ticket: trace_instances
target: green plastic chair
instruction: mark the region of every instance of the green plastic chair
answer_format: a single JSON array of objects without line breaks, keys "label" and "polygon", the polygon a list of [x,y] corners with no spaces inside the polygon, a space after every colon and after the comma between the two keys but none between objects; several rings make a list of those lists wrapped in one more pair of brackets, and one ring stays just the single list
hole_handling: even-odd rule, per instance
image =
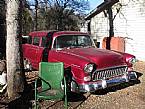
[{"label": "green plastic chair", "polygon": [[[35,107],[36,109],[40,106],[38,106],[38,101],[39,99],[48,100],[56,100],[54,99],[60,100],[64,98],[64,108],[67,109],[67,100],[66,85],[66,81],[64,75],[64,66],[62,62],[57,62],[53,63],[47,62],[41,62],[39,65],[39,76],[37,80],[35,82]],[[40,79],[42,83],[41,90],[36,89],[38,88],[37,84],[38,86],[38,80]]]}]

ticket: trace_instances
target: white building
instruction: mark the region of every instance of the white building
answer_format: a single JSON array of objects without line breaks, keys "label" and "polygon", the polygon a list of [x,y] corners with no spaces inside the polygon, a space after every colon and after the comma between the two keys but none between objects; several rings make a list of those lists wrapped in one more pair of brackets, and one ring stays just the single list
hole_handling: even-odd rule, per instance
[{"label": "white building", "polygon": [[[145,61],[145,0],[118,0],[120,1],[116,3],[112,6],[114,19],[114,37],[124,37],[125,39],[125,51],[126,53],[130,53],[136,56],[138,60],[140,60]],[[97,39],[97,42],[100,42],[100,49],[101,47],[103,38],[109,36],[109,20],[107,15],[106,17],[106,10],[101,10],[101,12],[98,12],[94,10],[86,17],[87,21],[87,25],[89,21],[90,25],[86,27],[88,28],[83,30],[85,30],[89,29],[90,32],[94,39]],[[110,1],[119,1],[117,0],[107,0]],[[106,5],[106,7],[108,6],[110,5]],[[98,8],[95,9],[98,10]]]}]

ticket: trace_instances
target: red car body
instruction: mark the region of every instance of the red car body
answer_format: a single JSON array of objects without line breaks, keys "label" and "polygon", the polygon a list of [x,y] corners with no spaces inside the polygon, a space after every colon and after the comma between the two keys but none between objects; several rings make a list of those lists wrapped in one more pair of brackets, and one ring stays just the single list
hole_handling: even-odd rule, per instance
[{"label": "red car body", "polygon": [[74,91],[85,92],[89,92],[87,91],[93,92],[99,89],[108,87],[114,85],[119,84],[123,82],[127,82],[131,80],[135,80],[137,77],[136,78],[136,73],[132,71],[132,66],[134,59],[135,61],[135,56],[134,56],[130,54],[124,53],[108,50],[96,48],[89,34],[73,31],[34,31],[36,32],[31,32],[28,37],[28,42],[24,44],[23,45],[23,54],[26,64],[25,68],[32,68],[30,67],[31,65],[34,69],[38,69],[39,64],[41,61],[56,62],[63,62],[66,69],[67,68],[71,68],[70,72],[72,76],[71,86],[71,90]]}]

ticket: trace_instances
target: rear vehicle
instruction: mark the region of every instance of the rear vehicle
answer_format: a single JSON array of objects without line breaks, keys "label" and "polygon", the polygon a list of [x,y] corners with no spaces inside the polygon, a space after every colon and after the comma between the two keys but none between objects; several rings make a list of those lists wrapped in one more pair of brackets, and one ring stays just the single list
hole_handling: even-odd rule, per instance
[{"label": "rear vehicle", "polygon": [[73,31],[36,31],[30,33],[28,38],[27,39],[27,43],[23,44],[23,49],[24,61],[25,69],[38,69],[39,64],[41,61],[50,62],[63,62],[64,66],[67,70],[66,75],[68,79],[68,87],[69,87],[71,91],[78,92],[93,92],[99,89],[101,89],[114,85],[126,82],[128,82],[131,80],[136,80],[137,77],[135,72],[133,72],[133,64],[135,61],[135,56],[134,56],[130,54],[124,53],[108,50],[96,48],[96,47],[93,41],[89,35],[90,34]]}]

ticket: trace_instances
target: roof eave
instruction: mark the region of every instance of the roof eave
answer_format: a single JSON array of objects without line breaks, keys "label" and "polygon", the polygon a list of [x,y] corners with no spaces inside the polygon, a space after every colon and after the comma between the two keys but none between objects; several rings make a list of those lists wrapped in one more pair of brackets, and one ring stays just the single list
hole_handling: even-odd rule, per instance
[{"label": "roof eave", "polygon": [[118,0],[107,0],[105,1],[101,4],[99,6],[98,5],[96,9],[91,12],[86,16],[85,20],[89,20],[96,15],[105,10],[112,6],[116,3],[120,1]]}]

